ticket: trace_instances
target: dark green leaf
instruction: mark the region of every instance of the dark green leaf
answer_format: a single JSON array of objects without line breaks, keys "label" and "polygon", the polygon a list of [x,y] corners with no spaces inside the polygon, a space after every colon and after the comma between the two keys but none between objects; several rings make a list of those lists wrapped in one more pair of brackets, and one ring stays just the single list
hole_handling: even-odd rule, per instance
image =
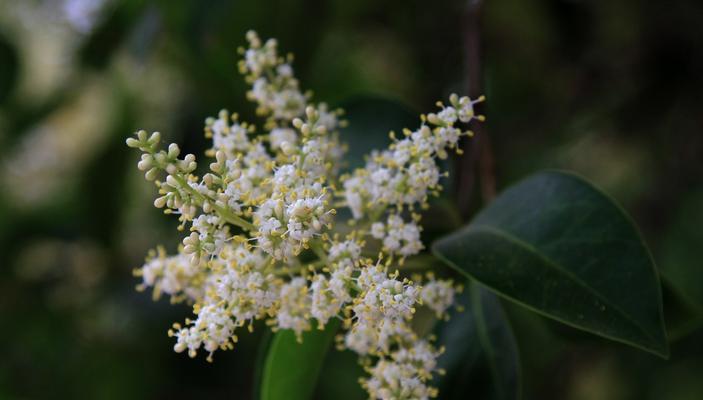
[{"label": "dark green leaf", "polygon": [[360,363],[358,354],[350,350],[343,351],[329,351],[324,363],[318,379],[318,383],[313,399],[320,399],[349,400],[364,400],[368,398],[368,394],[359,383],[359,379],[363,378],[368,378],[368,375]]},{"label": "dark green leaf", "polygon": [[441,399],[466,399],[466,393],[471,393],[474,398],[501,400],[521,398],[520,367],[518,349],[510,326],[497,296],[475,283],[471,283],[467,291],[457,301],[466,309],[462,312],[454,314],[448,323],[440,325],[437,342],[448,350],[439,358],[439,366],[447,371],[446,375],[438,377],[438,384]]},{"label": "dark green leaf", "polygon": [[324,330],[313,330],[304,334],[302,343],[298,343],[295,334],[289,330],[280,331],[276,333],[271,343],[264,366],[260,391],[262,400],[305,400],[310,399],[314,391],[320,369],[339,325],[338,320],[329,322]]},{"label": "dark green leaf", "polygon": [[262,398],[261,394],[262,390],[262,384],[265,364],[266,362],[269,350],[275,334],[269,329],[264,329],[260,341],[256,355],[256,358],[254,363],[253,378],[253,391],[252,399],[257,400]]},{"label": "dark green leaf", "polygon": [[498,293],[535,311],[575,327],[667,357],[668,345],[663,325],[660,282],[651,256],[629,217],[609,198],[583,179],[571,174],[559,172],[543,172],[535,175],[506,190],[465,228],[436,242],[433,247],[435,254],[460,272],[476,279]]}]

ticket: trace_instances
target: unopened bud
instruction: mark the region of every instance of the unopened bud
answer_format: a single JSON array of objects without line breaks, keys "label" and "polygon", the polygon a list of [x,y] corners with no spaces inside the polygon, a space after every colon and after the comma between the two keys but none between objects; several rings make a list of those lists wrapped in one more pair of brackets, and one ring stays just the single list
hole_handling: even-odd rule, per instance
[{"label": "unopened bud", "polygon": [[171,143],[168,148],[168,156],[171,158],[176,158],[180,154],[180,150],[178,145],[175,143]]},{"label": "unopened bud", "polygon": [[162,208],[166,205],[167,199],[166,195],[161,197],[159,197],[154,200],[154,206],[157,208]]},{"label": "unopened bud", "polygon": [[144,171],[153,167],[152,159],[150,155],[146,154],[143,154],[141,160],[139,161],[137,165],[139,170]]},{"label": "unopened bud", "polygon": [[140,141],[134,138],[130,137],[126,139],[126,144],[127,146],[132,148],[136,148],[140,147],[141,143]]},{"label": "unopened bud", "polygon": [[148,181],[152,181],[156,179],[158,174],[158,169],[156,168],[152,168],[145,173],[145,177]]},{"label": "unopened bud", "polygon": [[155,144],[159,142],[161,138],[161,134],[158,132],[153,132],[151,136],[149,137],[148,142],[151,144]]}]

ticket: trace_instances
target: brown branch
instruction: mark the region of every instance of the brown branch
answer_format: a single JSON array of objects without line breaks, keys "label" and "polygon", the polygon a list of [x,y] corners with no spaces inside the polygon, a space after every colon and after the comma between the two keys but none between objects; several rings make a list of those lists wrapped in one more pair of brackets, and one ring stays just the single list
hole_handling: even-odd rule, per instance
[{"label": "brown branch", "polygon": [[[483,123],[476,123],[471,127],[475,134],[473,138],[464,137],[460,143],[460,148],[464,149],[464,155],[455,159],[455,185],[457,206],[460,214],[465,221],[468,217],[471,210],[471,202],[478,177],[481,197],[484,203],[489,202],[495,195],[495,185],[494,164],[490,139]],[[466,72],[466,90],[471,98],[476,98],[483,94],[482,77],[481,21],[483,0],[468,0],[463,17],[464,56]]]}]

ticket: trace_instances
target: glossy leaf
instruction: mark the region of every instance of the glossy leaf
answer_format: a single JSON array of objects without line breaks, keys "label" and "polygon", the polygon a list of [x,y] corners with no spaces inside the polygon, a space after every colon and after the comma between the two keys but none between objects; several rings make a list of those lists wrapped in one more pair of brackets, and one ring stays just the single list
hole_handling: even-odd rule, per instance
[{"label": "glossy leaf", "polygon": [[437,385],[440,390],[440,399],[466,399],[466,393],[471,393],[473,398],[500,400],[519,399],[521,395],[521,386],[519,352],[510,326],[497,296],[478,284],[472,283],[458,301],[464,308],[463,312],[455,313],[449,321],[440,325],[437,342],[448,350],[438,359],[439,367],[445,370],[447,374],[438,377]]},{"label": "glossy leaf", "polygon": [[335,334],[339,326],[338,321],[329,321],[324,331],[315,329],[304,334],[302,343],[298,342],[294,333],[290,330],[278,331],[273,338],[263,368],[260,391],[262,400],[306,400],[311,398],[314,391],[320,369],[323,363],[328,350],[331,346]]},{"label": "glossy leaf", "polygon": [[660,282],[651,256],[629,217],[609,198],[582,178],[564,172],[543,172],[530,177],[508,189],[477,215],[468,226],[436,242],[433,247],[435,254],[463,274],[474,278],[505,297],[569,325],[667,357],[668,347],[663,324]]},{"label": "glossy leaf", "polygon": [[269,329],[265,329],[261,335],[260,340],[256,354],[256,358],[254,362],[253,371],[253,393],[252,398],[257,400],[262,398],[261,394],[262,390],[262,384],[265,366],[271,344],[275,336],[275,334]]}]

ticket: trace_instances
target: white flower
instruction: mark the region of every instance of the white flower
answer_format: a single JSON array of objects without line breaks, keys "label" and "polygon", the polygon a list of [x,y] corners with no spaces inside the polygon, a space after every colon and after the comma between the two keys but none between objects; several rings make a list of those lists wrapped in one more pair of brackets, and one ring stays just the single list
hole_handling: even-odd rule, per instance
[{"label": "white flower", "polygon": [[374,223],[371,228],[371,234],[374,238],[381,239],[384,247],[390,254],[397,254],[406,257],[419,253],[424,247],[420,239],[420,227],[414,222],[405,222],[399,215],[391,214],[388,218],[386,224],[380,223]]},{"label": "white flower", "polygon": [[347,267],[352,267],[356,265],[360,259],[362,250],[361,244],[355,240],[352,239],[341,242],[335,243],[329,248],[328,257],[330,262],[336,262],[340,268]]},{"label": "white flower", "polygon": [[352,309],[355,322],[346,339],[347,346],[362,354],[387,351],[398,338],[405,338],[413,336],[407,323],[412,317],[415,311],[415,305],[418,301],[418,288],[406,281],[400,281],[387,275],[381,266],[371,266],[363,269],[357,279],[357,285],[362,290],[355,300]]},{"label": "white flower", "polygon": [[265,258],[257,251],[247,250],[245,246],[240,246],[225,257],[224,263],[221,267],[222,273],[217,275],[217,280],[214,286],[217,298],[227,304],[234,319],[240,325],[262,317],[273,307],[278,299],[279,291],[279,283],[272,274],[266,274],[261,271],[265,265]]},{"label": "white flower", "polygon": [[450,106],[445,108],[437,114],[438,119],[442,122],[447,125],[451,125],[455,123],[458,117],[457,116],[457,110]]},{"label": "white flower", "polygon": [[375,399],[414,400],[426,400],[434,396],[434,391],[423,382],[416,375],[416,371],[411,365],[384,360],[380,360],[371,371],[372,378],[363,382],[364,386],[369,392],[371,398]]},{"label": "white flower", "polygon": [[[185,246],[191,245],[196,245],[199,251],[203,251],[207,254],[215,254],[221,251],[229,235],[229,231],[224,222],[218,215],[208,214],[202,214],[192,221],[191,231],[197,234],[197,240],[190,243],[184,241]],[[186,250],[186,253],[193,253],[197,251],[194,248],[193,251]]]},{"label": "white flower", "polygon": [[177,342],[173,349],[178,352],[182,352],[187,348],[191,357],[195,356],[198,348],[202,345],[206,351],[211,354],[219,348],[225,348],[230,344],[235,326],[226,309],[217,305],[212,304],[201,308],[198,313],[198,317],[192,324],[192,326],[180,329],[176,334]]},{"label": "white flower", "polygon": [[386,234],[385,225],[381,222],[376,222],[372,224],[370,232],[373,237],[377,239],[382,239],[384,238]]},{"label": "white flower", "polygon": [[226,110],[221,110],[217,120],[211,119],[206,120],[206,130],[210,131],[212,135],[213,145],[213,149],[223,151],[227,154],[236,154],[246,151],[250,145],[247,129],[236,122],[231,125],[228,124],[229,115]]},{"label": "white flower", "polygon": [[376,302],[375,296],[382,310],[384,318],[397,319],[399,318],[410,319],[415,310],[414,306],[417,301],[418,292],[416,287],[394,279],[387,279],[377,289],[376,293],[371,294],[372,300],[369,301]]},{"label": "white flower", "polygon": [[287,210],[288,221],[287,225],[288,229],[288,235],[293,239],[297,241],[306,242],[312,238],[316,234],[320,232],[324,224],[327,223],[328,217],[325,208],[325,204],[321,198],[306,198],[302,199],[298,199],[288,206]]},{"label": "white flower", "polygon": [[354,218],[359,219],[363,217],[365,205],[363,197],[365,180],[364,178],[358,176],[346,180],[344,183],[345,193],[345,197],[347,205],[352,212]]},{"label": "white flower", "polygon": [[203,289],[200,283],[201,273],[200,269],[195,265],[191,264],[190,257],[182,253],[172,256],[167,257],[163,249],[159,248],[156,254],[151,257],[137,273],[143,278],[143,287],[154,287],[154,297],[158,298],[162,292],[171,296],[173,300],[178,300],[181,295],[185,295],[188,299],[194,300],[202,296]]},{"label": "white flower", "polygon": [[383,269],[378,266],[370,266],[368,267],[362,268],[360,273],[357,279],[357,283],[362,290],[367,290],[373,287],[381,284],[387,279],[387,275]]},{"label": "white flower", "polygon": [[437,390],[428,385],[428,381],[436,370],[436,359],[440,353],[432,348],[425,340],[419,340],[409,347],[402,346],[388,358],[381,358],[369,371],[372,376],[361,383],[368,391],[371,397],[375,399],[427,399],[436,397]]},{"label": "white flower", "polygon": [[349,303],[352,299],[349,289],[349,284],[351,280],[353,269],[350,265],[345,267],[336,269],[331,275],[328,285],[330,293],[343,303]]},{"label": "white flower", "polygon": [[424,304],[432,310],[439,316],[445,315],[446,311],[454,304],[456,292],[452,281],[431,279],[431,280],[423,284],[420,296]]},{"label": "white flower", "polygon": [[344,342],[346,347],[361,355],[365,355],[377,349],[378,345],[377,343],[378,339],[377,329],[370,323],[366,321],[363,321],[355,324],[348,332],[345,336]]},{"label": "white flower", "polygon": [[320,326],[324,326],[329,319],[339,314],[344,302],[350,299],[349,295],[345,292],[345,297],[337,297],[331,287],[331,282],[326,279],[323,275],[316,275],[311,284],[312,295],[311,315],[317,320]]},{"label": "white flower", "polygon": [[276,317],[277,326],[282,329],[292,329],[298,337],[305,331],[310,329],[311,303],[311,299],[308,295],[308,288],[305,279],[297,276],[288,283],[283,285],[280,290],[280,308]]},{"label": "white flower", "polygon": [[288,143],[292,145],[297,143],[297,136],[294,130],[289,128],[275,128],[269,133],[270,143],[272,150],[277,150],[282,149],[283,143]]}]

